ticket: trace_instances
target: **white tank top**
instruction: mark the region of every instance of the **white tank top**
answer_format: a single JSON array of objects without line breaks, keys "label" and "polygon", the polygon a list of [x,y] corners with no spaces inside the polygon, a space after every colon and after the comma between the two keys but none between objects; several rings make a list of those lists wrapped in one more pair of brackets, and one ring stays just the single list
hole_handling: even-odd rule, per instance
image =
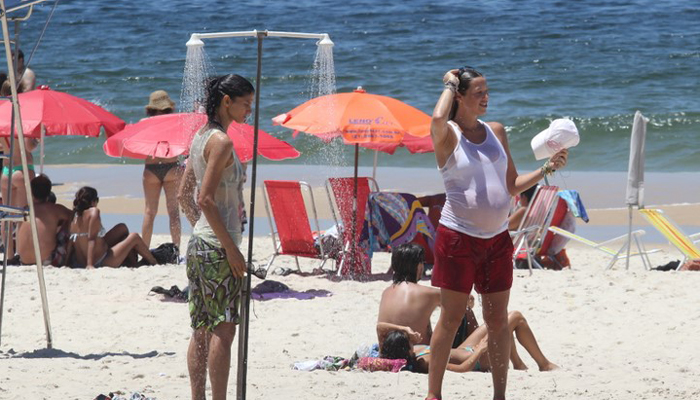
[{"label": "white tank top", "polygon": [[[215,194],[215,201],[223,223],[236,245],[240,245],[242,237],[242,227],[239,213],[239,209],[244,172],[242,165],[234,150],[233,155],[234,162],[223,170],[221,180]],[[197,192],[201,190],[202,183],[207,165],[204,155],[205,146],[212,135],[216,132],[224,133],[218,128],[208,128],[204,126],[205,131],[200,131],[195,134],[191,144],[189,160],[192,164],[196,180]],[[193,235],[198,237],[214,246],[221,247],[221,243],[210,226],[203,212],[193,229]]]},{"label": "white tank top", "polygon": [[448,228],[477,238],[491,238],[507,229],[507,220],[511,198],[507,188],[506,175],[508,161],[504,148],[489,126],[480,120],[486,131],[486,138],[481,144],[475,144],[468,141],[457,124],[450,120],[448,125],[459,141],[443,167],[439,169],[443,178],[446,192],[446,200],[439,223]]}]

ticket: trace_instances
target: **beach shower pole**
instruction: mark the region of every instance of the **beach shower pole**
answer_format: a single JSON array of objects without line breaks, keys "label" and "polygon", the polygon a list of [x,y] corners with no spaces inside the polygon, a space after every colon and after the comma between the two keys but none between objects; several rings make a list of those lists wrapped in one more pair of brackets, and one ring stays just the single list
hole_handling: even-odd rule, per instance
[{"label": "beach shower pole", "polygon": [[[52,348],[52,337],[47,297],[40,251],[32,194],[30,188],[29,176],[23,129],[21,121],[21,116],[18,98],[16,75],[16,59],[13,63],[13,55],[10,46],[9,33],[5,2],[4,0],[0,0],[0,20],[2,27],[2,32],[8,69],[8,78],[10,85],[12,97],[13,111],[13,119],[17,133],[17,137],[20,147],[20,154],[24,181],[29,211],[29,219],[31,230],[38,276],[40,294],[42,303],[43,314],[47,341],[47,348]],[[2,293],[0,299],[0,327],[1,329],[2,313],[5,291],[5,276],[7,272],[6,260],[4,263],[2,281]],[[11,139],[14,136],[14,132],[10,132]],[[18,55],[18,51],[14,53],[15,59]],[[5,261],[7,258],[7,254],[5,254]],[[16,40],[15,45],[18,49]]]},{"label": "beach shower pole", "polygon": [[249,209],[251,217],[249,228],[247,263],[248,271],[242,294],[243,300],[241,304],[237,372],[237,399],[242,400],[246,399],[249,320],[250,296],[252,276],[254,269],[252,262],[254,234],[257,162],[259,129],[259,119],[262,61],[262,46],[264,37],[280,37],[310,39],[318,39],[318,46],[334,46],[328,34],[304,33],[272,31],[254,31],[207,33],[193,33],[186,45],[190,47],[200,47],[204,45],[202,39],[241,37],[257,37],[257,56],[255,106],[254,119],[254,135],[251,182],[251,197]]}]

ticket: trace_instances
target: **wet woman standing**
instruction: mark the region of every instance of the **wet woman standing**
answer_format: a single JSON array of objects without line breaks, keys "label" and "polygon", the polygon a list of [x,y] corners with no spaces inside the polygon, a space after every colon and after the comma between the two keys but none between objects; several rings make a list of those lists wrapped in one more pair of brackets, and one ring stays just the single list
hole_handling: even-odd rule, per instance
[{"label": "wet woman standing", "polygon": [[[230,369],[231,348],[239,318],[240,301],[246,262],[238,247],[242,239],[241,223],[239,209],[244,171],[243,166],[233,150],[233,144],[226,132],[232,121],[242,123],[250,113],[254,99],[254,89],[251,83],[239,75],[226,75],[209,80],[207,84],[206,112],[209,122],[194,135],[191,145],[190,155],[180,187],[178,195],[183,211],[194,228],[187,250],[187,274],[189,282],[189,309],[193,331],[188,350],[188,367],[193,399],[204,399],[207,369],[211,380],[212,397],[216,400],[225,399]],[[196,203],[194,199],[195,188],[197,195]]]},{"label": "wet woman standing", "polygon": [[441,288],[441,313],[431,340],[431,362],[429,368],[429,386],[427,399],[441,399],[442,384],[453,338],[464,313],[472,286],[482,295],[483,314],[488,333],[488,350],[494,388],[494,399],[504,399],[511,342],[508,327],[508,305],[513,269],[512,259],[513,245],[507,230],[507,220],[511,198],[535,184],[547,174],[566,165],[568,153],[566,149],[555,154],[541,169],[519,176],[510,154],[506,132],[502,124],[495,122],[483,122],[478,118],[487,111],[489,94],[486,78],[471,66],[446,72],[443,79],[444,88],[433,112],[431,130],[437,164],[445,185],[446,199],[437,233],[432,284]]}]

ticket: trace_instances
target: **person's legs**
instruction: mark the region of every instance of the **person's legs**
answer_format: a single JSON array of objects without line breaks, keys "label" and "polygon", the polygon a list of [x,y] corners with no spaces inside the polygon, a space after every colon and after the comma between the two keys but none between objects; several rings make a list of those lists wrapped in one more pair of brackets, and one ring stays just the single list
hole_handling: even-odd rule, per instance
[{"label": "person's legs", "polygon": [[163,187],[165,193],[167,210],[169,218],[170,230],[171,238],[173,243],[180,247],[181,233],[181,227],[179,209],[179,205],[177,195],[181,174],[181,167],[176,167],[167,172]]},{"label": "person's legs", "polygon": [[144,169],[143,174],[143,185],[145,204],[144,216],[141,233],[144,241],[148,247],[150,245],[154,222],[158,209],[161,189],[163,186],[161,181],[151,171]]},{"label": "person's legs", "polygon": [[210,335],[204,327],[193,331],[189,345],[187,355],[187,363],[190,379],[192,400],[205,400],[206,374],[207,370],[208,356],[209,351],[208,346]]},{"label": "person's legs", "polygon": [[520,357],[517,351],[517,348],[515,343],[515,339],[513,335],[511,335],[511,346],[510,359],[512,363],[515,370],[528,370],[527,366],[524,362]]},{"label": "person's legs", "polygon": [[442,383],[450,352],[452,342],[459,325],[464,315],[468,300],[468,293],[464,293],[441,288],[441,309],[440,316],[432,336],[430,346],[431,354],[431,358],[429,366],[429,379],[428,398],[441,398]]},{"label": "person's legs", "polygon": [[212,390],[212,400],[225,400],[227,393],[231,359],[231,349],[237,326],[233,323],[223,322],[218,324],[210,336],[209,345],[208,366],[209,374]]},{"label": "person's legs", "polygon": [[151,265],[155,265],[157,261],[150,252],[149,248],[137,233],[130,233],[125,240],[116,244],[112,247],[109,255],[104,259],[104,265],[116,267],[119,267],[133,249],[146,260]]},{"label": "person's legs", "polygon": [[512,340],[508,324],[508,314],[507,310],[509,299],[510,290],[499,292],[482,294],[483,317],[485,322],[488,334],[488,347],[489,359],[491,366],[494,389],[494,399],[505,399],[509,361],[511,340]]},{"label": "person's legs", "polygon": [[[8,194],[10,181],[8,175],[3,174],[0,178],[0,189],[2,196],[3,204],[9,205],[9,198]],[[5,243],[5,235],[6,229],[12,229],[12,224],[8,222],[3,222],[0,225],[1,230],[0,235],[3,241],[3,246]],[[5,257],[9,259],[14,255],[9,252],[9,244],[8,242],[8,246],[5,250]],[[11,234],[8,236],[11,238]],[[12,241],[8,241],[11,243]]]},{"label": "person's legs", "polygon": [[126,239],[129,234],[128,227],[123,223],[119,223],[105,233],[104,238],[107,245],[111,247],[120,242]]},{"label": "person's legs", "polygon": [[538,365],[540,371],[549,371],[559,368],[556,364],[551,363],[544,355],[538,345],[533,332],[532,331],[523,315],[518,311],[514,311],[508,314],[508,320],[509,330],[515,334],[519,342],[533,358]]}]

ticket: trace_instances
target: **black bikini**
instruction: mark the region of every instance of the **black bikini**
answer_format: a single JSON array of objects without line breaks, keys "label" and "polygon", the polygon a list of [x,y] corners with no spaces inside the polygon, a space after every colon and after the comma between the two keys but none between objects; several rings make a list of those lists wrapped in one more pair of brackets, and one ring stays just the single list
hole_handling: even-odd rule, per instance
[{"label": "black bikini", "polygon": [[168,172],[173,168],[180,166],[179,162],[175,162],[167,163],[149,164],[145,164],[145,169],[152,173],[163,183],[166,176]]}]

